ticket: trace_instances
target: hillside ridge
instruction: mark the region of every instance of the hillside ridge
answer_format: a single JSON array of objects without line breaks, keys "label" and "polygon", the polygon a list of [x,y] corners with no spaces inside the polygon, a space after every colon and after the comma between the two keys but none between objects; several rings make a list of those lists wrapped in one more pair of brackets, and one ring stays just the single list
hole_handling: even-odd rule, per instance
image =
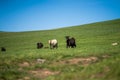
[{"label": "hillside ridge", "polygon": [[[54,30],[65,29],[73,27],[78,27],[79,25],[79,27],[91,25],[98,24],[109,24],[116,23],[120,23],[120,19],[112,19],[114,20],[109,20],[97,22],[90,23],[86,24],[78,25],[68,26],[60,28],[51,29],[45,30],[39,30],[27,31],[17,31],[20,32],[30,32],[43,31],[47,31]],[[0,33],[3,32],[13,32],[11,31],[0,31]]]}]

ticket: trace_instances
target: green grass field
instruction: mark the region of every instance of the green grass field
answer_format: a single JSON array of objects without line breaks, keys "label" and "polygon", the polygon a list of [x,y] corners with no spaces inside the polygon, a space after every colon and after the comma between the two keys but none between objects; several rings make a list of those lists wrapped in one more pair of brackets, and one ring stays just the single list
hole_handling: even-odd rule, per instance
[{"label": "green grass field", "polygon": [[[116,19],[118,20],[115,20],[100,22],[89,24],[78,26],[67,27],[58,29],[50,30],[39,31],[19,32],[0,32],[0,47],[4,47],[6,48],[6,52],[1,52],[0,50],[0,80],[120,80],[120,19]],[[49,47],[48,40],[50,39],[54,39],[54,38],[58,40],[58,45],[59,45],[58,49],[56,49],[52,50],[48,48],[38,49],[36,47],[36,43],[41,41],[44,45],[44,47]],[[74,48],[68,48],[67,50],[66,45],[65,36],[70,36],[75,38],[76,39],[77,47],[73,49]],[[36,60],[41,59],[45,60],[45,62],[44,63],[40,63]],[[118,45],[113,46],[112,43],[118,43]]]}]

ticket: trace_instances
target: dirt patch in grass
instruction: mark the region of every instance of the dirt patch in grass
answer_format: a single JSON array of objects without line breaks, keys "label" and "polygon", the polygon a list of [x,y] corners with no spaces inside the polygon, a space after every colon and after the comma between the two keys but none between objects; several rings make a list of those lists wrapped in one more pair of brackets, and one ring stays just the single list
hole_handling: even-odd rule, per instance
[{"label": "dirt patch in grass", "polygon": [[31,78],[27,76],[24,77],[20,79],[16,79],[19,80],[31,80]]},{"label": "dirt patch in grass", "polygon": [[67,60],[60,61],[57,63],[64,64],[80,64],[84,66],[86,66],[90,64],[91,63],[97,62],[98,60],[98,58],[96,57],[89,57],[87,58],[75,58]]},{"label": "dirt patch in grass", "polygon": [[[53,65],[51,66],[55,65],[59,66],[60,65],[67,65],[65,64],[70,65],[75,65],[73,64],[78,65],[84,66],[84,67],[89,65],[93,63],[95,63],[102,59],[105,59],[111,56],[108,55],[103,55],[98,57],[94,56],[84,57],[74,58],[66,60],[63,60],[52,62],[48,65]],[[34,70],[31,70],[27,71],[27,73],[33,75],[33,77],[34,77],[38,78],[43,79],[49,76],[54,75],[60,74],[60,71],[52,71],[46,68],[41,68],[43,69],[38,68]],[[41,65],[44,63],[39,62],[39,60],[33,62],[29,62],[25,61],[19,64],[19,68],[20,66],[19,70],[22,71],[23,71],[23,67],[27,67],[34,66],[37,64],[41,64]],[[102,73],[100,73],[96,75],[92,75],[92,77],[97,77],[105,75]],[[105,69],[108,70],[108,69],[109,68]]]},{"label": "dirt patch in grass", "polygon": [[79,64],[83,66],[88,66],[90,64],[95,63],[103,59],[109,58],[111,56],[107,55],[103,55],[98,57],[94,56],[84,57],[74,58],[66,60],[62,60],[52,63],[54,64],[58,64],[59,65],[64,64],[62,65],[67,64],[72,65],[73,64],[77,64],[75,65]]},{"label": "dirt patch in grass", "polygon": [[79,63],[84,65],[88,65],[89,64],[97,61],[99,59],[96,57],[90,57],[86,58],[76,58],[68,60],[69,64],[79,64]]},{"label": "dirt patch in grass", "polygon": [[[42,79],[52,75],[56,75],[60,73],[60,71],[52,71],[48,69],[44,69],[43,67],[43,69],[29,70],[28,69],[27,73],[33,75],[33,77],[39,78]],[[27,62],[23,62],[19,64],[19,66],[18,70],[20,71],[24,71],[24,68],[28,67],[26,68],[28,68],[37,64],[37,63],[34,63],[34,65],[31,63]],[[28,78],[28,77],[24,77],[24,79],[19,79],[22,80],[31,80],[29,79]],[[38,63],[38,64],[39,64],[40,63]],[[42,64],[41,63],[41,65],[42,65]],[[29,77],[29,78],[30,78],[31,77]]]},{"label": "dirt patch in grass", "polygon": [[61,73],[58,71],[51,71],[47,69],[40,69],[38,70],[33,70],[29,71],[29,74],[31,74],[35,77],[39,78],[43,78],[47,77],[51,75],[55,75]]},{"label": "dirt patch in grass", "polygon": [[21,63],[18,65],[21,67],[29,67],[30,65],[30,63],[25,61]]}]

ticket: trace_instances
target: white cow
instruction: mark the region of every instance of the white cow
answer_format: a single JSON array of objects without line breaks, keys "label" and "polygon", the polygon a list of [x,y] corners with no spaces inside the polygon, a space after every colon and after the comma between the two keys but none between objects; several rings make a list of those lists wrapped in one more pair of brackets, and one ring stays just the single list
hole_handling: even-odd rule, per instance
[{"label": "white cow", "polygon": [[48,41],[50,45],[50,47],[51,49],[56,48],[58,48],[58,43],[56,39],[53,39]]},{"label": "white cow", "polygon": [[116,42],[112,43],[112,46],[117,46],[118,44],[119,43]]}]

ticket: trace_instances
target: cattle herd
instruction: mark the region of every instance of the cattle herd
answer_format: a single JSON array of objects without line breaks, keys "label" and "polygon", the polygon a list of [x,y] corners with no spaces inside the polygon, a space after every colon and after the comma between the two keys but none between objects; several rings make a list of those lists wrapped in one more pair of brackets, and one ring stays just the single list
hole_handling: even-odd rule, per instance
[{"label": "cattle herd", "polygon": [[[66,48],[75,48],[76,46],[76,42],[74,37],[70,38],[70,36],[65,36],[66,40]],[[51,39],[53,40],[48,40],[49,46],[50,44],[50,49],[52,49],[56,48],[57,50],[58,46],[58,42],[57,39]],[[37,49],[43,48],[43,47],[43,43],[39,42],[38,44],[37,42]],[[49,47],[44,47],[44,48],[48,48]]]},{"label": "cattle herd", "polygon": [[[65,36],[66,40],[66,48],[75,48],[76,46],[76,42],[74,37],[70,38],[69,36]],[[57,39],[51,39],[53,40],[48,40],[48,42],[50,46],[50,50],[51,49],[57,48],[56,49],[58,48],[58,43]],[[43,45],[44,46],[42,42],[38,42],[37,45],[37,49],[39,49],[43,48]],[[1,51],[4,52],[6,51],[6,48],[5,47],[1,47]],[[49,47],[44,47],[45,48],[49,48]]]}]

